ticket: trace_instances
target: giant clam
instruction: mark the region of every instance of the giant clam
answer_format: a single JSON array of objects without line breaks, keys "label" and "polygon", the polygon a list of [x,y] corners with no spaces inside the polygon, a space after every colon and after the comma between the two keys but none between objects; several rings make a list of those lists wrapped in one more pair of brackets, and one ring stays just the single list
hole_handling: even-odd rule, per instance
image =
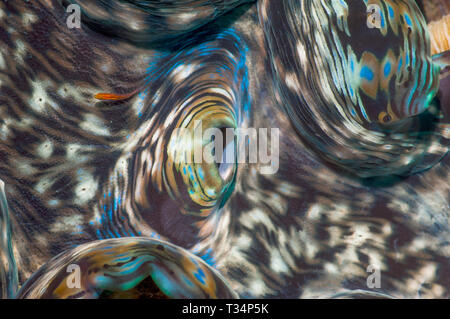
[{"label": "giant clam", "polygon": [[[423,163],[416,169],[417,161],[421,162],[424,154],[440,159],[443,154],[430,154],[428,148],[433,142],[433,132],[419,123],[421,119],[413,116],[424,112],[437,92],[439,77],[439,68],[431,60],[429,40],[425,21],[414,1],[328,1],[260,1],[260,15],[272,57],[274,74],[281,97],[281,102],[294,121],[294,125],[310,146],[324,158],[363,177],[407,173],[423,169]],[[380,6],[380,27],[360,29],[366,25],[368,5]],[[376,123],[393,124],[389,128],[377,127]],[[403,122],[397,128],[395,122]],[[316,19],[307,18],[312,14]],[[281,28],[281,32],[274,31]]]},{"label": "giant clam", "polygon": [[[234,296],[245,297],[449,297],[449,201],[448,170],[449,107],[447,60],[443,23],[426,21],[414,0],[353,0],[165,1],[41,0],[0,2],[0,177],[6,185],[1,204],[1,245],[0,274],[3,297],[91,297],[162,296],[150,286],[140,285],[151,271],[154,283],[164,276],[165,267],[150,267],[158,263],[174,270],[172,296]],[[197,140],[189,134],[197,129],[216,133],[239,128],[277,128],[280,132],[279,170],[272,175],[262,173],[262,163],[219,162],[197,163],[191,160],[197,142],[202,151],[213,153],[208,147],[214,134]],[[99,276],[84,273],[83,293],[57,288],[67,275],[64,268],[73,261],[86,261],[84,271],[106,259],[103,248],[109,245],[122,258],[148,258],[148,267],[130,273],[131,290],[121,289],[123,268],[111,258],[105,271],[119,279],[92,284]],[[185,261],[192,253],[202,258],[201,267],[223,294],[211,290],[206,295],[197,282],[190,291],[182,279],[195,273]],[[381,269],[382,286],[373,288],[366,285],[369,267]],[[81,7],[81,28],[69,28],[70,5]],[[367,25],[374,6],[380,9],[380,24],[374,28]],[[225,148],[236,149],[242,140],[223,144]],[[155,247],[160,244],[172,253],[159,254]],[[433,57],[427,23],[433,35]],[[123,253],[130,244],[138,252]],[[429,1],[420,4],[429,12]],[[277,143],[263,135],[263,142]]]},{"label": "giant clam", "polygon": [[[56,298],[60,299],[71,298],[145,298],[234,298],[235,294],[226,284],[217,272],[212,269],[201,259],[179,248],[163,242],[141,238],[122,238],[98,241],[82,245],[57,257],[44,266],[27,281],[18,293],[18,298]],[[80,279],[75,278],[75,269],[80,272]],[[152,288],[138,288],[144,284],[148,285]]]}]

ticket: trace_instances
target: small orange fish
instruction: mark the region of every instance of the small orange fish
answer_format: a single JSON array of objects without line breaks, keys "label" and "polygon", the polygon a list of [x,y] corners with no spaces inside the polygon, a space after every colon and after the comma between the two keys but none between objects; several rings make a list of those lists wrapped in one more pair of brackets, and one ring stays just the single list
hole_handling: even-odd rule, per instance
[{"label": "small orange fish", "polygon": [[110,101],[119,101],[127,99],[131,97],[136,93],[134,92],[133,92],[129,94],[122,94],[104,93],[98,93],[93,97],[99,100]]}]

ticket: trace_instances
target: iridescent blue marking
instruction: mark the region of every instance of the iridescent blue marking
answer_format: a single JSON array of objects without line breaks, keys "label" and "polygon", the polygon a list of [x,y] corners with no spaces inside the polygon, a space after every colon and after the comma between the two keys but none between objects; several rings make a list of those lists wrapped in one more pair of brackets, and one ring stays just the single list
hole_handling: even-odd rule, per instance
[{"label": "iridescent blue marking", "polygon": [[403,62],[403,58],[400,58],[399,60],[398,67],[398,71],[399,73],[402,67]]},{"label": "iridescent blue marking", "polygon": [[205,283],[205,275],[201,268],[198,268],[196,273],[194,273],[194,275],[197,280],[204,285]]},{"label": "iridescent blue marking", "polygon": [[384,76],[387,77],[388,77],[391,72],[391,66],[390,62],[387,62],[384,68]]},{"label": "iridescent blue marking", "polygon": [[394,18],[394,12],[393,8],[389,5],[388,8],[390,18]]},{"label": "iridescent blue marking", "polygon": [[408,25],[408,26],[412,27],[412,22],[408,14],[406,14],[404,15],[405,19],[405,20]]},{"label": "iridescent blue marking", "polygon": [[205,254],[200,256],[207,264],[213,267],[215,266],[215,260],[212,254],[212,250],[210,247],[206,252]]},{"label": "iridescent blue marking", "polygon": [[204,180],[204,174],[203,170],[201,166],[199,166],[197,170],[198,175],[201,180]]},{"label": "iridescent blue marking", "polygon": [[372,70],[369,67],[365,66],[363,67],[362,68],[360,74],[361,77],[366,79],[367,81],[371,82],[374,78],[374,74]]}]

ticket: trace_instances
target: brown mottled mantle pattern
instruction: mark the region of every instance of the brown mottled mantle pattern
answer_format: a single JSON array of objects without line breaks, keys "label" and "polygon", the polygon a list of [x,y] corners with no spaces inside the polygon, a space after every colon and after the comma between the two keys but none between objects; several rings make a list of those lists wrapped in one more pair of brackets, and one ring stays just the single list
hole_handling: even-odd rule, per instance
[{"label": "brown mottled mantle pattern", "polygon": [[450,2],[445,0],[424,0],[423,2],[423,6],[427,20],[430,22],[432,21],[436,21],[440,20],[443,16],[450,14]]},{"label": "brown mottled mantle pattern", "polygon": [[[449,156],[429,171],[381,186],[342,176],[323,164],[307,151],[295,133],[288,119],[277,105],[267,70],[269,65],[256,10],[252,5],[232,24],[250,48],[248,60],[250,88],[253,99],[252,127],[280,127],[280,171],[274,176],[260,175],[254,165],[241,167],[234,193],[223,210],[214,235],[202,239],[199,247],[204,251],[212,249],[217,267],[242,297],[327,297],[357,289],[384,293],[397,297],[450,297]],[[110,171],[119,157],[117,145],[124,142],[123,136],[138,129],[122,106],[107,108],[97,107],[93,95],[101,91],[129,92],[144,75],[145,58],[153,52],[96,33],[84,27],[79,30],[68,30],[65,24],[66,13],[57,1],[0,1],[0,176],[5,182],[11,212],[14,250],[21,284],[45,262],[65,249],[98,238],[89,223],[94,217],[93,208],[103,195],[102,188],[108,181]],[[74,174],[79,168],[89,170],[98,182],[88,201],[77,200],[74,194],[78,185]],[[107,125],[112,135],[106,136],[80,128],[88,116],[94,116]],[[381,289],[367,289],[367,267],[371,264],[381,267]],[[442,82],[441,104],[447,117],[450,104],[448,78]],[[434,19],[441,1],[426,1],[426,12]],[[39,112],[44,102],[58,106],[48,113]],[[170,227],[162,236],[171,237]],[[79,226],[85,227],[85,232],[76,232]],[[47,147],[52,148],[49,158]]]}]

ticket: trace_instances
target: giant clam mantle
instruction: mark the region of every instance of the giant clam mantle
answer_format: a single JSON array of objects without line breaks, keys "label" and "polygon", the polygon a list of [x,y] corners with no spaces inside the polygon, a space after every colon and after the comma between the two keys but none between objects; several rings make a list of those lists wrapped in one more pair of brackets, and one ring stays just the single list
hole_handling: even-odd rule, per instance
[{"label": "giant clam mantle", "polygon": [[[449,118],[448,42],[447,20],[426,21],[415,0],[305,0],[215,1],[54,0],[0,2],[0,178],[7,186],[1,198],[0,277],[3,297],[234,297],[231,287],[242,297],[359,297],[364,296],[421,297],[449,297],[450,284],[448,154]],[[209,138],[197,140],[185,132],[247,128],[280,128],[280,169],[273,175],[262,174],[260,163],[198,163],[192,160],[195,142],[208,152]],[[83,288],[68,290],[66,268],[73,264],[81,266]],[[378,267],[383,272],[383,286],[367,292],[367,267]],[[66,23],[73,13],[65,11],[73,4],[81,9],[81,28],[71,28]],[[379,27],[368,25],[372,7],[379,8]],[[233,141],[224,147],[235,150],[241,141]]]},{"label": "giant clam mantle", "polygon": [[[294,121],[294,125],[310,146],[324,158],[360,176],[367,177],[391,174],[411,173],[423,169],[441,158],[446,153],[430,151],[430,145],[435,144],[432,131],[420,121],[428,121],[415,116],[427,109],[438,89],[439,69],[431,60],[429,37],[426,31],[426,23],[414,1],[292,1],[259,1],[261,19],[271,54],[275,76],[283,104]],[[381,22],[379,28],[366,28],[363,33],[360,28],[366,24],[368,4],[380,7]],[[375,123],[393,124],[385,128]],[[308,18],[312,13],[315,19]]]},{"label": "giant clam mantle", "polygon": [[[145,298],[234,298],[235,294],[226,284],[217,272],[209,267],[203,260],[179,248],[163,242],[141,238],[122,238],[98,241],[82,245],[57,257],[44,266],[27,281],[18,293],[18,298],[59,298]],[[76,278],[74,274],[75,268],[67,272],[71,265],[79,268],[80,278]],[[146,283],[147,287],[138,288]]]}]

